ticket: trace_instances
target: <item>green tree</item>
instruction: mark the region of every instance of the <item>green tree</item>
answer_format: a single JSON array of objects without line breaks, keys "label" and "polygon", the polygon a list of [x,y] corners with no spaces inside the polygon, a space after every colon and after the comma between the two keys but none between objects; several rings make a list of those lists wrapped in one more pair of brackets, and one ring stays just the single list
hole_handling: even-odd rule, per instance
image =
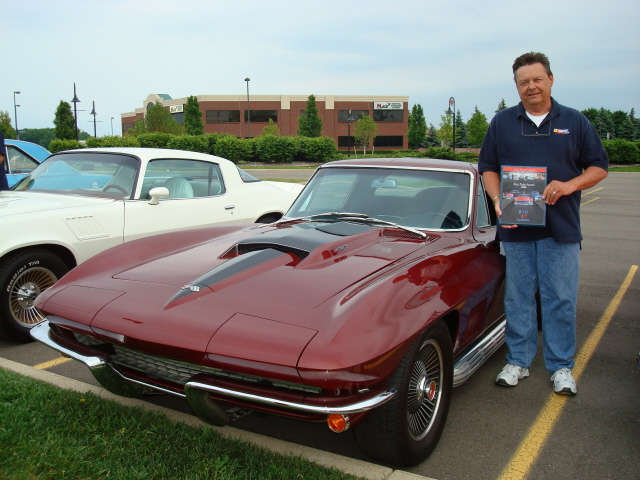
[{"label": "green tree", "polygon": [[496,113],[507,108],[507,106],[504,99],[501,99],[501,100],[498,106],[497,110],[495,110],[495,114]]},{"label": "green tree", "polygon": [[65,101],[61,100],[55,112],[55,117],[53,122],[55,126],[54,133],[56,138],[62,140],[76,140],[75,120],[69,103]]},{"label": "green tree", "polygon": [[366,154],[366,150],[374,141],[377,135],[378,125],[367,115],[361,114],[359,119],[354,124],[354,138],[356,145],[363,148],[363,153]]},{"label": "green tree", "polygon": [[633,141],[637,140],[640,136],[640,119],[636,119],[635,116],[635,110],[636,109],[632,108],[629,113],[629,118],[634,127],[634,132]]},{"label": "green tree", "polygon": [[586,109],[581,111],[581,112],[592,124],[595,122],[598,112],[598,110],[594,108],[590,108]]},{"label": "green tree", "polygon": [[143,119],[137,119],[133,128],[126,134],[136,136],[148,133],[163,133],[177,135],[184,133],[184,127],[177,123],[167,108],[162,105],[159,100],[148,109]]},{"label": "green tree", "polygon": [[419,104],[414,104],[409,116],[408,139],[409,148],[417,148],[423,144],[426,138],[426,122],[422,106]]},{"label": "green tree", "polygon": [[441,143],[438,138],[436,130],[433,124],[430,124],[429,130],[425,140],[422,145],[422,146],[426,148],[433,147],[440,147]]},{"label": "green tree", "polygon": [[299,124],[297,134],[301,136],[313,138],[314,137],[320,137],[322,134],[323,121],[318,113],[315,96],[312,93],[308,98],[304,114],[300,116],[298,122]]},{"label": "green tree", "polygon": [[51,140],[55,139],[55,132],[54,128],[34,128],[32,129],[24,129],[21,133],[21,140],[27,141],[40,145],[47,149]]},{"label": "green tree", "polygon": [[627,113],[623,111],[619,110],[612,113],[612,120],[614,124],[615,128],[615,138],[624,139],[630,141],[634,140],[635,126],[630,119]]},{"label": "green tree", "polygon": [[439,139],[441,143],[447,146],[451,146],[452,140],[452,133],[453,129],[452,116],[445,113],[445,115],[440,115],[441,121],[437,134]]},{"label": "green tree", "polygon": [[273,119],[269,118],[269,125],[265,126],[262,131],[262,135],[272,135],[279,136],[280,134],[280,130],[278,126],[274,123]]},{"label": "green tree", "polygon": [[455,144],[454,144],[456,148],[467,148],[469,145],[467,130],[465,122],[463,120],[459,110],[458,110],[456,115],[455,122],[456,131],[455,134]]},{"label": "green tree", "polygon": [[204,133],[203,115],[199,107],[199,103],[196,96],[189,96],[185,107],[184,118],[184,123],[187,135],[203,135]]},{"label": "green tree", "polygon": [[593,123],[596,130],[601,139],[604,140],[615,139],[615,125],[613,121],[612,115],[610,111],[604,108],[600,108]]},{"label": "green tree", "polygon": [[11,123],[11,119],[7,111],[0,111],[0,130],[5,138],[10,139],[16,139],[16,132]]},{"label": "green tree", "polygon": [[468,137],[470,145],[477,146],[481,146],[489,126],[486,116],[478,110],[476,105],[473,115],[467,123]]}]

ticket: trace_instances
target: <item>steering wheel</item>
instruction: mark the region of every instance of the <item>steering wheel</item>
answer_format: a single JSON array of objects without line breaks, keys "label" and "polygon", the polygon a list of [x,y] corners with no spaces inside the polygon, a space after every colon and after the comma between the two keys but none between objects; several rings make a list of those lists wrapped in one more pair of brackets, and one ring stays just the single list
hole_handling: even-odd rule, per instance
[{"label": "steering wheel", "polygon": [[108,184],[110,185],[106,185],[102,190],[105,192],[109,189],[113,188],[118,190],[126,196],[127,195],[129,195],[129,192],[128,192],[122,187],[118,185],[114,184]]}]

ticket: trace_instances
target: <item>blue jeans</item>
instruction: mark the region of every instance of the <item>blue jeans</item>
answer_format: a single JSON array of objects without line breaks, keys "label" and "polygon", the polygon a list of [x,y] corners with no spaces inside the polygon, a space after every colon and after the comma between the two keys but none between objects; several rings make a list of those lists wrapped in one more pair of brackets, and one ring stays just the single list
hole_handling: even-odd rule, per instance
[{"label": "blue jeans", "polygon": [[519,242],[502,242],[506,257],[506,276],[505,311],[507,319],[505,335],[505,340],[508,348],[507,363],[527,368],[531,365],[536,354],[538,337],[535,294],[539,287],[542,310],[543,351],[545,366],[551,374],[561,368],[573,368],[576,343],[576,311],[578,284],[580,242],[563,243],[555,242],[551,237],[542,240]]}]

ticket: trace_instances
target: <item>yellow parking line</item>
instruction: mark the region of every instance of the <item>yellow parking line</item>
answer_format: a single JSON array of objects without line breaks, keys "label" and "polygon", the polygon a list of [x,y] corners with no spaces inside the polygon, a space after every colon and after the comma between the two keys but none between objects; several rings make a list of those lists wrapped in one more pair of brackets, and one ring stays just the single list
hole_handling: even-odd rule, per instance
[{"label": "yellow parking line", "polygon": [[591,202],[599,199],[601,197],[596,197],[588,201],[581,204],[580,206],[583,206]]},{"label": "yellow parking line", "polygon": [[[559,416],[565,403],[569,397],[552,393],[524,440],[501,474],[498,480],[523,480],[527,475]],[[609,304],[603,315],[581,349],[575,360],[575,365],[573,369],[573,374],[575,381],[579,379],[619,306],[630,284],[638,269],[638,265],[633,265],[615,296]]]},{"label": "yellow parking line", "polygon": [[65,357],[60,357],[60,358],[50,361],[39,364],[34,366],[34,368],[39,369],[47,369],[67,362],[72,360],[72,359]]},{"label": "yellow parking line", "polygon": [[600,188],[593,190],[590,191],[585,193],[583,192],[582,196],[583,195],[588,195],[596,192],[603,189],[605,187],[600,187]]}]

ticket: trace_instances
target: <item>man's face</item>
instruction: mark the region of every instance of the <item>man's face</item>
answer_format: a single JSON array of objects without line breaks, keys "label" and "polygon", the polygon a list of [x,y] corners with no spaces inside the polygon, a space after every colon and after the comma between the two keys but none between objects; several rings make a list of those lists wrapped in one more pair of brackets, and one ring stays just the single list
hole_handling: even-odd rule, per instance
[{"label": "man's face", "polygon": [[546,113],[551,106],[551,91],[553,83],[553,75],[548,75],[544,67],[540,62],[535,64],[522,66],[517,71],[515,77],[516,84],[520,98],[526,110],[532,113]]}]

